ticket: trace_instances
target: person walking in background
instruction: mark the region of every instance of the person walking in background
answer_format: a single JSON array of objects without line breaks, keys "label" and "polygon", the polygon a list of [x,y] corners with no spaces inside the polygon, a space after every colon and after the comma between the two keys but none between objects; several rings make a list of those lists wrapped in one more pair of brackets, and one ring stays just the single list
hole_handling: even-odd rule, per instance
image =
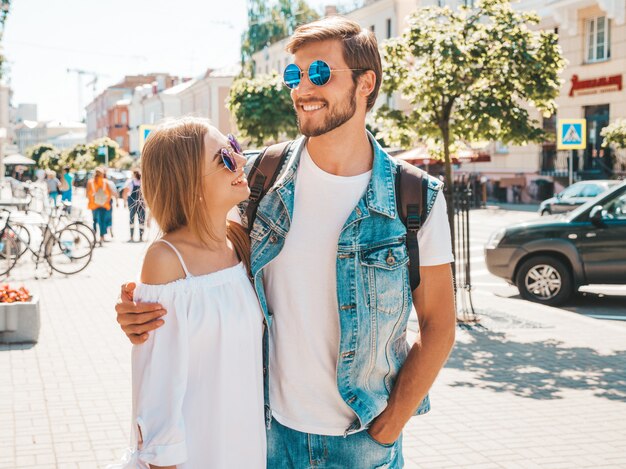
[{"label": "person walking in background", "polygon": [[67,165],[64,169],[64,174],[63,174],[60,186],[61,198],[61,202],[72,202],[73,189],[74,175],[70,171],[70,167]]},{"label": "person walking in background", "polygon": [[88,208],[92,211],[93,221],[93,228],[96,235],[96,239],[101,246],[107,232],[107,213],[111,210],[112,202],[112,194],[111,189],[104,176],[104,169],[99,167],[95,169],[94,177],[88,181],[86,190],[88,201]]},{"label": "person walking in background", "polygon": [[71,172],[70,166],[65,166],[63,170],[63,174],[62,179],[60,183],[61,201],[67,201],[71,202],[72,200],[73,190],[74,176]]},{"label": "person walking in background", "polygon": [[111,193],[112,199],[110,206],[106,213],[105,218],[106,227],[105,232],[112,238],[114,237],[112,228],[113,224],[113,209],[119,196],[117,189],[113,181],[106,177],[105,176],[104,181],[108,186]]},{"label": "person walking in background", "polygon": [[48,170],[46,173],[46,181],[48,196],[52,207],[56,207],[61,183],[57,177],[56,172],[52,170]]},{"label": "person walking in background", "polygon": [[139,241],[143,241],[144,229],[146,216],[145,209],[145,205],[141,191],[141,174],[139,170],[134,170],[132,179],[129,179],[123,192],[123,196],[129,210],[130,237],[129,242],[134,242],[135,218],[138,218]]}]

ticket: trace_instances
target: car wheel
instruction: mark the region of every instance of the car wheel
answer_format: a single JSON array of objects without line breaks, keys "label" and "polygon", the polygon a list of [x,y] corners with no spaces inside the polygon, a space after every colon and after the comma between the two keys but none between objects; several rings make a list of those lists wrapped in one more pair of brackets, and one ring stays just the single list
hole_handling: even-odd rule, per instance
[{"label": "car wheel", "polygon": [[541,216],[545,216],[550,215],[552,214],[551,210],[548,208],[541,210]]},{"label": "car wheel", "polygon": [[572,275],[569,269],[563,262],[556,258],[551,256],[538,256],[525,260],[519,269],[516,278],[516,284],[522,297],[531,301],[552,306],[559,305],[567,301],[570,297],[574,289]]}]

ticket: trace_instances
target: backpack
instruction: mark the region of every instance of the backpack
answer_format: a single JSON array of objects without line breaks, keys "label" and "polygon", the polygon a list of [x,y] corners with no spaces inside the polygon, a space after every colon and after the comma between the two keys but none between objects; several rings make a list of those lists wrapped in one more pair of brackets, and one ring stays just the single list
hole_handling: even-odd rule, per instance
[{"label": "backpack", "polygon": [[[409,281],[412,292],[420,284],[419,261],[419,248],[417,238],[417,234],[427,216],[425,201],[427,197],[428,183],[428,177],[427,173],[404,161],[397,160],[401,169],[396,173],[395,187],[396,193],[397,209],[401,219],[407,230],[407,235],[405,240],[409,257]],[[247,221],[248,233],[252,230],[258,207],[263,197],[276,181],[295,141],[288,141],[267,147],[256,159],[247,177],[250,182],[250,196],[245,211]]]}]

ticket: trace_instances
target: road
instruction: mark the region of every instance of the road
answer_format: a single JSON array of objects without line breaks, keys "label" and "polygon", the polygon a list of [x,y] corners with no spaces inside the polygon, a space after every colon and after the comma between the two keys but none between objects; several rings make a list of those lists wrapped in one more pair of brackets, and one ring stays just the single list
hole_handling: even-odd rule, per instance
[{"label": "road", "polygon": [[[541,217],[536,213],[521,211],[502,210],[496,207],[482,210],[473,210],[470,214],[470,255],[472,283],[476,292],[492,294],[504,298],[520,298],[517,288],[510,285],[502,279],[489,273],[484,260],[483,248],[491,234],[501,228],[519,222],[534,220]],[[603,320],[618,321],[626,327],[626,285],[594,285],[582,287],[579,293],[573,297],[571,301],[559,309]]]}]

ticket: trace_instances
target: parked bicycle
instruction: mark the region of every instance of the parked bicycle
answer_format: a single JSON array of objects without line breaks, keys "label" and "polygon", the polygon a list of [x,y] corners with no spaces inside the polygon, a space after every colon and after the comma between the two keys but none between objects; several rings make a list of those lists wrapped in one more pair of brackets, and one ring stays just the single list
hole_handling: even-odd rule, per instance
[{"label": "parked bicycle", "polygon": [[24,231],[20,229],[23,225],[12,224],[11,219],[12,211],[3,209],[7,216],[5,225],[0,231],[0,275],[6,275],[11,271],[21,256],[28,250],[33,254],[35,263],[35,272],[44,259],[52,270],[67,275],[74,274],[84,270],[91,261],[93,250],[93,245],[87,234],[81,229],[69,225],[56,230],[49,219],[42,228],[43,235],[41,242],[37,250],[30,246],[30,237],[27,242],[22,238]]}]

